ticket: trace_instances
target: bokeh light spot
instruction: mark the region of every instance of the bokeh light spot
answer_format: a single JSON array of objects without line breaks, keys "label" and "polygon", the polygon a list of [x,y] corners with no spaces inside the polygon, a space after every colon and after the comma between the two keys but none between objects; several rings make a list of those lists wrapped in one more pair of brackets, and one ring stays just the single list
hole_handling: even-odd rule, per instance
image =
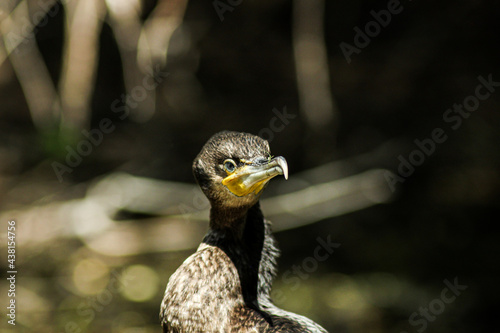
[{"label": "bokeh light spot", "polygon": [[78,291],[85,295],[93,295],[102,291],[108,283],[109,279],[109,269],[103,262],[97,259],[83,259],[77,263],[73,271],[73,282]]},{"label": "bokeh light spot", "polygon": [[126,282],[125,286],[121,291],[122,295],[127,299],[138,302],[143,302],[148,300],[155,296],[159,287],[159,278],[156,272],[152,269],[143,265],[134,265],[125,269],[122,276]]}]

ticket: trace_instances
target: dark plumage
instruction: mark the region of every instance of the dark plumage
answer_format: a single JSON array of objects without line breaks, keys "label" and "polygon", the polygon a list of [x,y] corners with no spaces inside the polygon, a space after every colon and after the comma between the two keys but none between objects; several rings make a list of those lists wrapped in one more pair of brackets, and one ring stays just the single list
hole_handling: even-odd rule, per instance
[{"label": "dark plumage", "polygon": [[199,185],[211,203],[210,218],[210,228],[196,252],[187,259],[169,279],[162,304],[160,316],[164,332],[326,332],[323,328],[305,317],[287,312],[276,307],[270,300],[271,285],[276,273],[276,259],[279,253],[272,235],[269,221],[265,220],[259,205],[259,197],[268,181],[275,176],[281,174],[287,177],[288,172],[285,159],[281,157],[271,158],[268,142],[252,134],[232,132],[222,132],[213,136],[205,145],[193,163],[193,173]]}]

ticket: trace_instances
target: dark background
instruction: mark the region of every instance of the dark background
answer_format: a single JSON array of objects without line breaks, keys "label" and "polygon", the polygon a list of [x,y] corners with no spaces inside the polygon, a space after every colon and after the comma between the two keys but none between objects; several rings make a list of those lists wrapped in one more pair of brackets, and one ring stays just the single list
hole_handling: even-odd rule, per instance
[{"label": "dark background", "polygon": [[[74,225],[78,215],[92,216],[92,205],[76,210],[70,204],[84,202],[92,185],[117,171],[158,181],[171,181],[194,184],[190,164],[209,136],[226,128],[258,134],[269,125],[276,109],[296,116],[279,132],[274,133],[271,144],[273,154],[287,157],[291,179],[308,174],[308,170],[333,162],[343,170],[337,175],[323,174],[326,180],[338,179],[371,169],[388,169],[397,174],[401,156],[406,160],[418,148],[413,141],[431,138],[434,128],[442,128],[447,138],[412,172],[385,203],[317,220],[313,223],[275,233],[283,253],[279,262],[280,273],[287,272],[313,255],[318,236],[341,244],[332,255],[298,284],[290,284],[280,275],[275,283],[276,301],[283,308],[309,316],[332,332],[494,332],[498,310],[498,249],[497,230],[500,181],[499,122],[500,91],[493,92],[456,130],[442,118],[446,111],[476,92],[480,76],[499,82],[499,3],[491,1],[402,1],[402,9],[348,64],[339,46],[343,42],[354,45],[355,27],[363,29],[373,18],[369,11],[387,9],[387,1],[325,1],[323,8],[327,71],[336,112],[333,119],[315,127],[308,120],[300,102],[293,51],[294,1],[243,1],[225,13],[222,22],[211,1],[190,0],[187,5],[180,28],[172,36],[166,58],[156,61],[158,70],[169,75],[157,86],[151,115],[144,118],[130,116],[123,120],[110,107],[128,89],[123,74],[130,70],[118,46],[108,14],[104,14],[97,47],[97,63],[86,123],[73,125],[58,117],[46,127],[37,126],[11,57],[0,62],[0,208],[4,235],[7,221],[13,219],[27,230],[18,229],[17,332],[157,332],[159,307],[168,277],[191,252],[201,238],[196,233],[191,243],[174,251],[130,251],[125,255],[107,255],[93,250]],[[36,30],[34,40],[54,86],[59,88],[64,61],[66,5],[56,4],[61,9]],[[82,129],[96,129],[103,118],[111,119],[116,128],[59,183],[51,163],[65,161],[68,146],[77,147]],[[169,220],[164,214],[122,212],[112,220],[138,230]],[[101,300],[116,274],[143,282],[134,297],[122,290],[109,292],[111,299]],[[468,286],[456,299],[440,310],[439,301],[446,280]],[[431,320],[411,324],[409,316],[432,304],[439,313]],[[145,23],[160,3],[144,0],[139,22]],[[282,194],[281,179],[272,181],[265,198]],[[112,241],[118,248],[130,242],[119,234]],[[6,304],[7,285],[2,282],[2,307]],[[29,1],[31,12],[37,12],[37,2]],[[165,235],[165,243],[177,235]],[[3,259],[2,270],[8,269]]]}]

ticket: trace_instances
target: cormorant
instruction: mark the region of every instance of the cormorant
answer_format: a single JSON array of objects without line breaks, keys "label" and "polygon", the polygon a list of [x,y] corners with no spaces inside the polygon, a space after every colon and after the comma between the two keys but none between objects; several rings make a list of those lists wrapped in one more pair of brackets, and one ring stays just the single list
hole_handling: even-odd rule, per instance
[{"label": "cormorant", "polygon": [[194,161],[193,172],[197,182],[211,203],[209,230],[196,252],[187,259],[169,279],[161,306],[160,318],[164,332],[177,332],[182,333],[199,332],[327,332],[308,318],[279,309],[271,302],[270,295],[272,282],[276,274],[276,262],[279,252],[271,232],[270,223],[264,218],[259,205],[259,197],[270,179],[278,175],[288,176],[288,166],[284,157],[271,157],[268,142],[260,137],[246,133],[225,131],[216,134],[208,140]]}]

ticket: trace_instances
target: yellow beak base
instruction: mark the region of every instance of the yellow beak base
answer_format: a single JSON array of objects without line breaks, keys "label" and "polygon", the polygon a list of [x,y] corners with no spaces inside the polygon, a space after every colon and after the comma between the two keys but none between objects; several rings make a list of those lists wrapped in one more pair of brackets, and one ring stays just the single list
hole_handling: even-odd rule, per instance
[{"label": "yellow beak base", "polygon": [[279,156],[264,164],[245,164],[223,179],[222,184],[228,188],[235,195],[240,197],[245,196],[251,193],[259,194],[263,189],[269,180],[278,175],[284,175],[286,180],[288,177],[288,168],[286,160],[283,157]]}]

